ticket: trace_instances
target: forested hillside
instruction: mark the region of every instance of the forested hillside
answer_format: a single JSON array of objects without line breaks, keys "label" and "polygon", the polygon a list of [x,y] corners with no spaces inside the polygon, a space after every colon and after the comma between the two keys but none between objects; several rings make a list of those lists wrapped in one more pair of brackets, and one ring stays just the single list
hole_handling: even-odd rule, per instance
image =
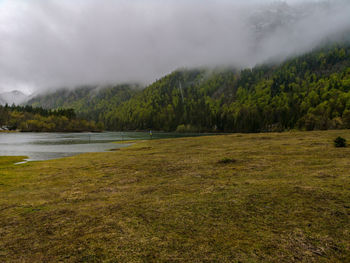
[{"label": "forested hillside", "polygon": [[138,85],[117,85],[115,86],[102,86],[104,87],[88,86],[81,87],[74,89],[60,89],[52,93],[40,95],[30,100],[27,104],[36,107],[42,107],[46,109],[53,109],[72,108],[80,118],[87,118],[91,120],[98,121],[103,118],[103,115],[107,112],[112,111],[123,102],[128,100],[141,89]]},{"label": "forested hillside", "polygon": [[100,90],[93,99],[83,94],[91,92],[87,88],[65,93],[57,92],[51,95],[33,99],[30,104],[51,108],[73,107],[79,115],[104,123],[105,127],[110,130],[126,130],[151,129],[169,131],[214,131],[237,132],[279,131],[287,129],[304,129],[308,130],[325,129],[350,128],[350,47],[347,43],[321,49],[299,57],[291,59],[280,65],[263,65],[239,71],[233,69],[209,70],[179,70],[157,81],[140,92],[127,86],[122,89],[117,89],[114,95],[102,95],[110,90]]},{"label": "forested hillside", "polygon": [[102,125],[96,125],[94,121],[89,121],[76,118],[76,116],[73,109],[47,110],[39,107],[35,108],[28,106],[23,107],[19,106],[0,106],[0,126],[1,130],[18,130],[26,132],[70,132],[93,131],[99,131],[103,129]]}]

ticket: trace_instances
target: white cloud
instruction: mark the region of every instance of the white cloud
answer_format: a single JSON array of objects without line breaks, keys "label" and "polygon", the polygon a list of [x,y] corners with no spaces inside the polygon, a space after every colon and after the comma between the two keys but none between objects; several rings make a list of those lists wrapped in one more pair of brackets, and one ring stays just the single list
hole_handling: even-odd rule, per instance
[{"label": "white cloud", "polygon": [[308,51],[314,47],[327,36],[350,28],[350,2],[341,0],[313,1],[290,0],[283,2],[253,0],[249,1],[169,0],[165,1],[117,0],[1,0],[0,5],[0,91],[16,89],[36,91],[65,85],[72,86],[82,84],[97,84],[135,81],[150,82],[175,69],[181,67],[232,65],[239,67],[252,66],[273,57],[283,58],[292,54]]}]

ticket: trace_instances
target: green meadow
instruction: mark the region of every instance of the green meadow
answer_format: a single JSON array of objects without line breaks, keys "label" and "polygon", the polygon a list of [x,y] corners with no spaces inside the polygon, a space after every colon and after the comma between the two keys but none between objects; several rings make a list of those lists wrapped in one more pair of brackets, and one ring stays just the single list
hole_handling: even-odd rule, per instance
[{"label": "green meadow", "polygon": [[127,148],[109,152],[86,154],[54,160],[21,164],[17,165],[24,157],[0,157],[0,262],[349,262],[350,256],[350,148],[335,148],[332,141],[339,135],[350,141],[350,130],[329,131],[241,134],[188,138],[140,141]]}]

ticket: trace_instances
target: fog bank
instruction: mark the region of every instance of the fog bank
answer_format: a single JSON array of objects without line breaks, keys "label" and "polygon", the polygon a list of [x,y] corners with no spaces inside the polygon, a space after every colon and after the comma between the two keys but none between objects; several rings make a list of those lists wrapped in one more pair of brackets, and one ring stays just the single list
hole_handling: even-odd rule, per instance
[{"label": "fog bank", "polygon": [[131,1],[115,0],[0,0],[0,92],[18,89],[27,92],[37,92],[51,88],[87,84],[94,84],[136,82],[149,83],[174,70],[181,67],[214,66],[227,65],[239,67],[250,67],[272,58],[280,60],[292,55],[309,51],[318,45],[326,38],[334,39],[337,34],[350,29],[350,1],[343,0],[313,1],[275,1],[183,0],[149,1],[135,0]]}]

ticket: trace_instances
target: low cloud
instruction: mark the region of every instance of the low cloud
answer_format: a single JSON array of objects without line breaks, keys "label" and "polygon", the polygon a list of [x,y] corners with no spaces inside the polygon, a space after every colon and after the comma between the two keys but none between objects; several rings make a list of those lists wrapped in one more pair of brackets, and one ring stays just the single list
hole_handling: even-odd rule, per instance
[{"label": "low cloud", "polygon": [[334,39],[338,34],[350,29],[350,2],[345,0],[323,1],[252,1],[166,0],[134,1],[112,0],[0,0],[0,91],[18,89],[29,92],[35,92],[65,86],[73,86],[85,84],[95,84],[136,82],[149,83],[178,68],[187,67],[229,65],[239,67],[249,67],[270,59],[281,60],[289,56],[309,51],[328,38]]}]

